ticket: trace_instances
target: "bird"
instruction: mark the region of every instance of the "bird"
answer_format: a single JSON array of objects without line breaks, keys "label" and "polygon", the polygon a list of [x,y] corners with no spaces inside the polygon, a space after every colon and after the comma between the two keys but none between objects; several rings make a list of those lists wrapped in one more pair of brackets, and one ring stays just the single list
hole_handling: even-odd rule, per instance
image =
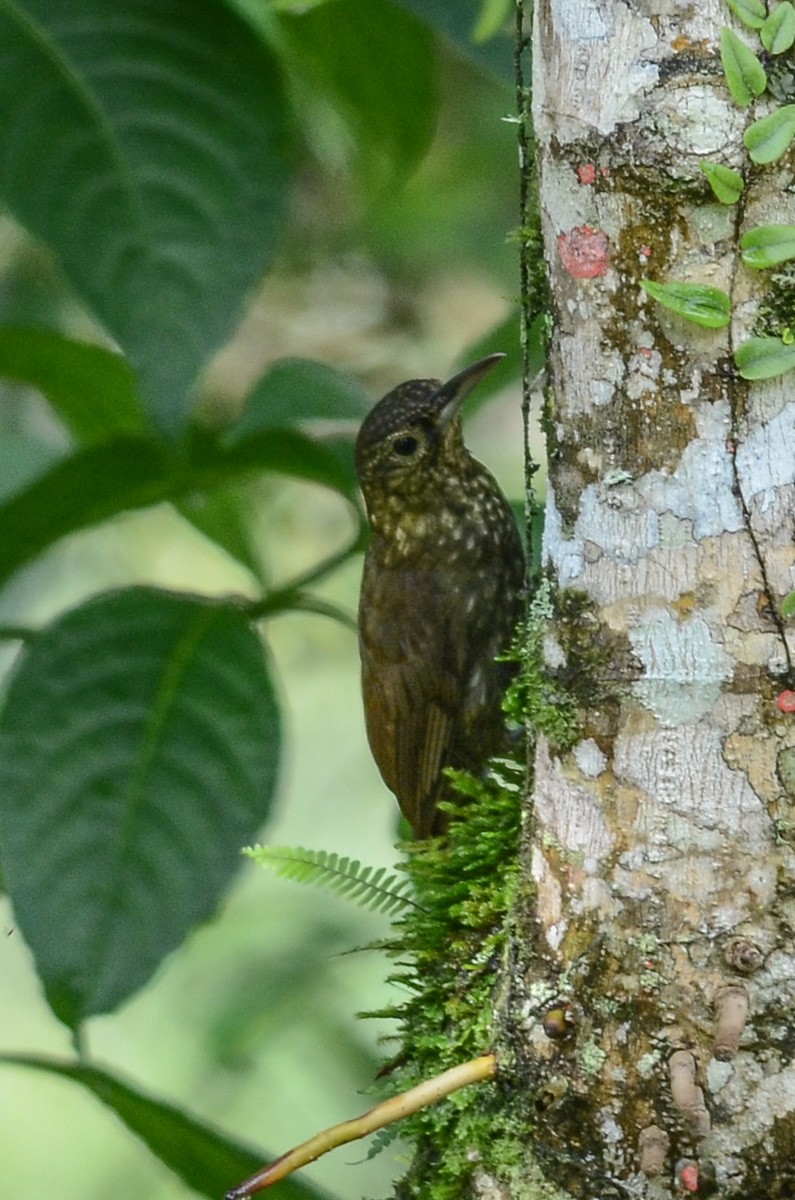
[{"label": "bird", "polygon": [[513,510],[491,473],[466,449],[459,412],[464,398],[504,355],[491,353],[443,382],[436,379],[413,379],[400,384],[375,404],[361,425],[355,445],[355,464],[371,534],[364,562],[359,608],[359,637],[365,722],[369,744],[382,778],[395,797],[417,840],[444,834],[449,819],[437,806],[449,791],[443,771],[448,767],[477,771],[506,744],[501,698],[511,674],[511,665],[494,659],[508,649],[524,608],[525,558]]}]

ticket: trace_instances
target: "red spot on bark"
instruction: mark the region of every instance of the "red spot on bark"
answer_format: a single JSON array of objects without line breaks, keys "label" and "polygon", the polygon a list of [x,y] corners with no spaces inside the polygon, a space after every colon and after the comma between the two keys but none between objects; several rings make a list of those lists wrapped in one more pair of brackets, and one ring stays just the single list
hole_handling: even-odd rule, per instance
[{"label": "red spot on bark", "polygon": [[647,358],[652,358],[654,353],[653,349],[648,347],[638,347],[637,352],[638,354]]},{"label": "red spot on bark", "polygon": [[777,704],[781,712],[786,713],[795,713],[795,691],[789,690],[785,690],[780,693],[777,698]]},{"label": "red spot on bark", "polygon": [[639,252],[640,256],[647,259],[651,257],[652,253],[652,249],[650,245],[644,245],[639,248]]},{"label": "red spot on bark", "polygon": [[575,278],[582,279],[592,278],[605,274],[609,264],[609,245],[607,235],[602,231],[587,225],[572,228],[568,233],[561,233],[557,239],[557,248],[562,263],[567,272]]},{"label": "red spot on bark", "polygon": [[593,184],[596,178],[596,167],[592,164],[584,164],[577,168],[578,179],[581,185],[588,185]]},{"label": "red spot on bark", "polygon": [[688,1164],[681,1169],[680,1174],[680,1182],[685,1190],[694,1193],[698,1191],[699,1182],[698,1179],[698,1167],[694,1164]]}]

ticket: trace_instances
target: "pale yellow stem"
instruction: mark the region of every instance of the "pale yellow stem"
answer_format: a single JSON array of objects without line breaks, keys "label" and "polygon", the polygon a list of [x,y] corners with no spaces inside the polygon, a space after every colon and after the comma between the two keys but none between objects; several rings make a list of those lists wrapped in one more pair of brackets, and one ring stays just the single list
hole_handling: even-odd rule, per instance
[{"label": "pale yellow stem", "polygon": [[268,1187],[335,1148],[367,1135],[439,1101],[454,1091],[471,1084],[493,1078],[496,1072],[496,1059],[492,1052],[452,1068],[395,1097],[382,1102],[358,1117],[330,1127],[289,1151],[270,1164],[265,1166],[244,1182],[227,1192],[225,1200],[246,1200],[255,1193]]}]

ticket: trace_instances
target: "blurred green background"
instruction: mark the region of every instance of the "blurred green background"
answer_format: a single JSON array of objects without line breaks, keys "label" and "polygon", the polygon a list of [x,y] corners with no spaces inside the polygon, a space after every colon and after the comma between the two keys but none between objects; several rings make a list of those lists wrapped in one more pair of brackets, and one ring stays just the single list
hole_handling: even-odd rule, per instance
[{"label": "blurred green background", "polygon": [[[462,46],[431,20],[439,104],[433,137],[419,166],[405,180],[387,176],[332,98],[298,71],[291,82],[303,120],[303,155],[280,252],[231,341],[216,355],[202,383],[201,410],[213,424],[229,418],[268,364],[291,355],[321,360],[356,380],[373,400],[406,377],[448,375],[477,352],[477,341],[507,319],[505,349],[516,353],[518,337],[516,252],[509,235],[516,222],[517,169],[508,37]],[[355,1015],[390,1002],[389,961],[379,950],[355,950],[388,934],[388,921],[326,893],[282,881],[246,863],[218,916],[167,959],[148,986],[114,1014],[92,1019],[86,1033],[94,1058],[251,1144],[280,1152],[323,1127],[365,1110],[390,1027]],[[328,618],[291,612],[264,624],[285,715],[286,741],[276,815],[264,832],[268,842],[336,851],[378,866],[396,861],[397,808],[376,774],[364,738],[355,634]],[[60,1200],[183,1200],[189,1193],[94,1098],[68,1082],[4,1065],[0,1069],[0,1158],[3,1194],[21,1199],[56,1194]],[[142,582],[207,594],[258,594],[254,577],[167,505],[160,505],[70,536],[12,579],[0,595],[0,623],[38,625],[97,590]],[[242,484],[252,535],[270,584],[289,578],[344,544],[354,530],[345,503],[327,490],[270,475]],[[6,215],[0,222],[0,322],[49,328],[88,340],[107,340],[65,281],[54,256]],[[3,901],[0,946],[0,1049],[68,1055],[69,1037],[47,1008],[8,903]],[[0,385],[0,476],[3,495],[11,494],[66,451],[69,436],[37,393],[3,381]],[[522,491],[522,434],[518,383],[514,378],[467,420],[467,441],[518,501]],[[404,1165],[395,1143],[374,1161],[364,1161],[366,1146],[348,1146],[306,1169],[306,1176],[341,1198],[385,1195]],[[325,583],[321,593],[354,613],[361,560],[357,558]],[[468,5],[464,29],[479,19],[500,29],[507,5]],[[237,0],[251,18],[270,21],[270,6]],[[0,662],[6,671],[16,650],[4,642]],[[434,4],[405,6],[433,17]]]}]

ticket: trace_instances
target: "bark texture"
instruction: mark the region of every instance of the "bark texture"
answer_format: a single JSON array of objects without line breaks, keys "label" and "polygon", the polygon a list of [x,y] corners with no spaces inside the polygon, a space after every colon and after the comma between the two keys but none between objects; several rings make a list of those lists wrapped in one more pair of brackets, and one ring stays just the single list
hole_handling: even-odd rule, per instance
[{"label": "bark texture", "polygon": [[[548,663],[592,690],[581,740],[564,754],[539,741],[527,866],[538,893],[521,927],[508,1024],[517,1073],[536,1097],[535,1155],[554,1185],[577,1197],[629,1196],[657,1200],[689,1193],[755,1200],[795,1197],[795,835],[793,831],[795,716],[781,711],[776,698],[793,684],[793,629],[779,617],[781,600],[795,585],[795,375],[750,385],[732,367],[733,347],[749,333],[768,282],[739,263],[739,237],[752,224],[795,221],[792,151],[772,167],[750,169],[741,134],[753,116],[732,103],[718,56],[722,24],[751,40],[719,0],[536,0],[534,21],[533,98],[543,225],[554,306],[549,417],[550,476],[544,555],[560,587],[588,594],[577,632],[552,624],[547,649]],[[734,315],[728,330],[712,331],[686,323],[645,296],[641,278],[709,283],[731,293]],[[743,171],[747,185],[740,205],[719,206],[698,167],[706,157]],[[575,635],[593,649],[593,679],[588,679],[587,654],[574,664],[567,649]]]}]

